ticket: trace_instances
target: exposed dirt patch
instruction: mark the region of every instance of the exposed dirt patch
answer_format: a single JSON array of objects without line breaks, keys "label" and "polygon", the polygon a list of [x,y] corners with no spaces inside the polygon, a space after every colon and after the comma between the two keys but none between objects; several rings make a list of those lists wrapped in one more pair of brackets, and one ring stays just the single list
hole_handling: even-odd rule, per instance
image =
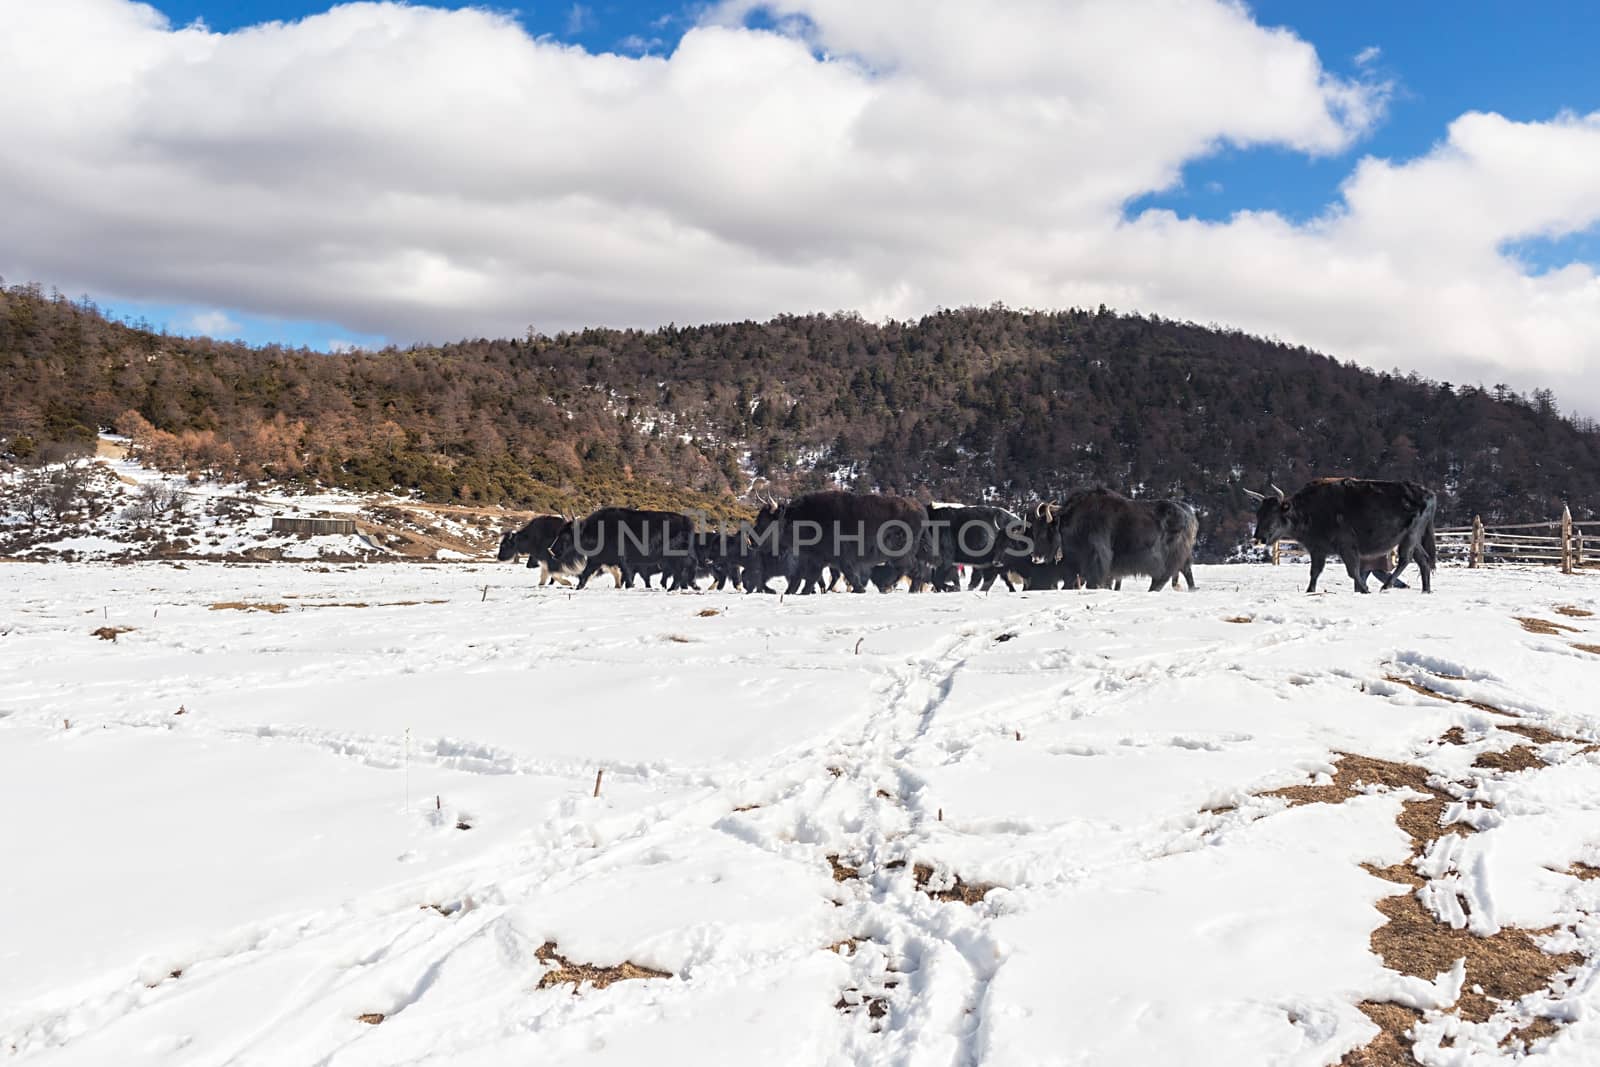
[{"label": "exposed dirt patch", "polygon": [[1240,616],[1225,617],[1223,621],[1236,624],[1247,624],[1253,622],[1253,616]]},{"label": "exposed dirt patch", "polygon": [[1574,643],[1572,647],[1591,654],[1600,655],[1600,645],[1581,643]]},{"label": "exposed dirt patch", "polygon": [[1004,643],[1016,638],[1018,634],[1014,632],[1007,631],[996,635],[993,639],[995,643]]},{"label": "exposed dirt patch", "polygon": [[1413,1041],[1406,1035],[1423,1016],[1419,1011],[1397,1004],[1366,1001],[1356,1006],[1382,1030],[1367,1046],[1350,1051],[1340,1062],[1340,1067],[1415,1067],[1417,1062],[1411,1051]]},{"label": "exposed dirt patch", "polygon": [[1454,726],[1444,732],[1438,739],[1440,744],[1459,745],[1468,744],[1468,738],[1462,727]]},{"label": "exposed dirt patch", "polygon": [[535,957],[542,963],[556,965],[541,976],[537,986],[541,989],[567,983],[572,983],[574,996],[586,981],[600,990],[616,982],[627,980],[674,977],[671,973],[646,967],[627,961],[615,966],[606,967],[574,962],[559,954],[556,942],[548,940],[535,951]]},{"label": "exposed dirt patch", "polygon": [[1502,709],[1490,704],[1441,692],[1415,680],[1391,674],[1387,674],[1385,680],[1404,687],[1422,695],[1474,708],[1499,715],[1509,714]]},{"label": "exposed dirt patch", "polygon": [[1537,1017],[1528,1024],[1511,1030],[1500,1043],[1500,1047],[1509,1049],[1519,1047],[1526,1053],[1539,1040],[1552,1037],[1561,1030],[1562,1023],[1547,1017]]},{"label": "exposed dirt patch", "polygon": [[697,612],[697,617],[703,618],[716,616],[721,614],[720,609],[712,608],[704,608]]},{"label": "exposed dirt patch", "polygon": [[931,865],[918,863],[913,866],[914,881],[918,889],[934,899],[946,902],[953,901],[971,905],[981,902],[988,892],[996,888],[994,884],[965,882],[961,877],[951,872],[941,878],[936,876],[935,870]]},{"label": "exposed dirt patch", "polygon": [[1593,880],[1600,879],[1600,868],[1581,862],[1573,862],[1566,872],[1582,880]]},{"label": "exposed dirt patch", "polygon": [[1522,736],[1539,744],[1545,744],[1557,742],[1568,742],[1576,739],[1557,734],[1545,728],[1528,724],[1518,723],[1497,725],[1499,729]]},{"label": "exposed dirt patch", "polygon": [[365,1024],[374,1025],[380,1024],[385,1021],[386,1015],[383,1013],[365,1013],[357,1016],[357,1021]]},{"label": "exposed dirt patch", "polygon": [[209,609],[214,611],[223,610],[252,611],[261,611],[276,614],[289,610],[289,605],[283,603],[231,601],[233,602],[217,602],[209,605]]},{"label": "exposed dirt patch", "polygon": [[1576,628],[1534,617],[1515,617],[1526,631],[1538,634],[1549,635],[1557,635],[1562,632],[1573,633],[1583,632]]},{"label": "exposed dirt patch", "polygon": [[126,626],[103,626],[92,631],[92,635],[102,640],[116,641],[119,634],[133,632],[135,628]]},{"label": "exposed dirt patch", "polygon": [[[835,942],[827,946],[828,950],[837,954],[853,955],[857,947],[866,939],[861,937],[849,937]],[[842,952],[846,948],[849,952]]]},{"label": "exposed dirt patch", "polygon": [[1474,762],[1473,767],[1508,772],[1514,772],[1542,767],[1546,765],[1533,748],[1526,745],[1517,745],[1505,751],[1482,753]]},{"label": "exposed dirt patch", "polygon": [[845,1014],[852,1014],[864,1010],[870,1019],[877,1019],[887,1015],[889,1008],[887,997],[883,996],[863,995],[857,988],[847,988],[833,1007]]},{"label": "exposed dirt patch", "polygon": [[826,857],[832,870],[833,880],[838,883],[859,878],[859,868],[842,863],[838,854],[831,854]]},{"label": "exposed dirt patch", "polygon": [[1383,786],[1391,789],[1408,788],[1431,795],[1437,791],[1426,783],[1430,773],[1418,766],[1346,753],[1335,753],[1336,763],[1332,781],[1324,785],[1296,785],[1269,791],[1260,795],[1286,798],[1291,806],[1308,803],[1338,803],[1365,792],[1360,786]]},{"label": "exposed dirt patch", "polygon": [[1561,972],[1582,962],[1581,953],[1550,954],[1542,950],[1533,938],[1550,933],[1550,929],[1527,931],[1506,927],[1493,936],[1479,936],[1467,930],[1458,930],[1436,920],[1413,892],[1380,900],[1377,906],[1389,922],[1372,933],[1371,946],[1388,968],[1432,982],[1439,973],[1450,970],[1458,959],[1466,959],[1466,983],[1454,1011],[1462,1018],[1476,1023],[1488,1020],[1498,1009],[1551,985]]},{"label": "exposed dirt patch", "polygon": [[1569,617],[1582,618],[1592,617],[1595,613],[1589,610],[1570,605],[1558,605],[1553,608],[1556,613]]}]

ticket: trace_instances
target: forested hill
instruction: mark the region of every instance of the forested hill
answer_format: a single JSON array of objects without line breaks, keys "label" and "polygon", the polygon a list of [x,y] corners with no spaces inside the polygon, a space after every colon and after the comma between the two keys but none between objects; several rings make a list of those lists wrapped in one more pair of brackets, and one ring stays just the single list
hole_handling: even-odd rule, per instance
[{"label": "forested hill", "polygon": [[1600,435],[1592,421],[1563,418],[1548,392],[1528,397],[1361,370],[1310,350],[1187,323],[1101,311],[1023,312],[1000,308],[942,311],[915,322],[873,324],[851,315],[814,315],[651,331],[602,330],[337,355],[173,337],[105,319],[94,309],[26,286],[0,290],[0,449],[26,462],[116,426],[161,464],[257,478],[314,480],[351,488],[408,489],[432,498],[576,511],[604,502],[736,510],[753,477],[770,479],[781,493],[842,482],[938,499],[1019,502],[1086,484],[1106,484],[1140,496],[1183,496],[1202,512],[1202,555],[1212,559],[1248,535],[1249,517],[1238,486],[1292,488],[1314,475],[1341,473],[1422,480],[1441,491],[1442,521],[1547,519],[1567,500],[1579,517],[1600,509]]}]

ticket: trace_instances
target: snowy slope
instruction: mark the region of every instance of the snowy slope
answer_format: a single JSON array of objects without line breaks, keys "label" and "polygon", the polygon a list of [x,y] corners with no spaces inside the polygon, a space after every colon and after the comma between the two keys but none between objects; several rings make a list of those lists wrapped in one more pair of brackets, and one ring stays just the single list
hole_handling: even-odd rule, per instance
[{"label": "snowy slope", "polygon": [[[267,488],[154,470],[127,454],[127,439],[102,434],[97,457],[38,468],[0,469],[0,559],[67,560],[209,559],[236,561],[313,560],[332,562],[415,559],[466,560],[491,554],[502,530],[518,527],[527,515],[498,509],[429,504],[401,496],[288,486]],[[356,533],[308,535],[273,531],[273,518],[325,517],[354,519]],[[50,483],[62,478],[75,487],[52,506]]]},{"label": "snowy slope", "polygon": [[[0,563],[0,1047],[26,1063],[391,1063],[1332,1064],[1379,1033],[1362,1004],[1410,1005],[1423,1063],[1494,1063],[1535,1042],[1550,1063],[1600,1063],[1597,969],[1600,847],[1600,619],[1600,584],[1548,570],[1443,571],[1435,594],[1303,595],[1302,567],[1201,567],[1199,592],[775,597],[537,588],[523,567],[471,566],[159,565]],[[1330,781],[1337,752],[1390,761],[1445,801],[1420,846],[1401,819],[1423,792],[1362,785],[1334,802],[1294,804],[1271,790]],[[1451,937],[1537,940],[1526,999],[1483,1009],[1476,970],[1456,970]],[[1405,975],[1375,951],[1393,905],[1414,900],[1441,963]],[[563,985],[561,971],[627,963],[671,975]]]}]

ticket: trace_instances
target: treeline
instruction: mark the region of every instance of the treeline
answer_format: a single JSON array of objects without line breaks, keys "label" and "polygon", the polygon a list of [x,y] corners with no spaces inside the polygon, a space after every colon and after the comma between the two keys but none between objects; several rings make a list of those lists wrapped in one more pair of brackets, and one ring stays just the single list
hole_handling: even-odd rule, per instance
[{"label": "treeline", "polygon": [[1530,397],[1363,370],[1310,351],[1230,331],[1106,311],[1022,312],[999,307],[942,311],[913,322],[873,324],[846,313],[647,331],[599,330],[338,355],[174,337],[104,318],[95,308],[26,286],[0,290],[0,437],[17,456],[89,441],[99,426],[130,433],[153,462],[249,478],[313,481],[350,488],[415,492],[431,499],[573,511],[607,503],[737,512],[753,478],[782,493],[842,483],[945,500],[1016,502],[1100,483],[1138,495],[1184,497],[1201,512],[1200,557],[1214,558],[1248,536],[1249,514],[1238,486],[1291,488],[1315,475],[1336,473],[1418,479],[1440,490],[1442,521],[1548,519],[1567,500],[1584,517],[1600,504],[1600,435],[1592,421],[1564,418],[1548,392]]}]

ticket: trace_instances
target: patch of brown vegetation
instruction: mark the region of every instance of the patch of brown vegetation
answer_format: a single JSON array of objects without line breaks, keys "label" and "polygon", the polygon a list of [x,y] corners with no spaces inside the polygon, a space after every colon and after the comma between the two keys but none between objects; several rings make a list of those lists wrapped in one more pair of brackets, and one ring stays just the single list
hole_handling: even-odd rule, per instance
[{"label": "patch of brown vegetation", "polygon": [[1379,900],[1377,907],[1389,921],[1371,934],[1371,946],[1389,969],[1430,981],[1453,967],[1458,959],[1465,959],[1466,981],[1454,1011],[1463,1019],[1474,1022],[1486,1021],[1500,1008],[1551,985],[1560,972],[1583,962],[1581,953],[1550,954],[1539,947],[1533,937],[1550,933],[1549,929],[1527,931],[1505,927],[1492,936],[1480,936],[1464,929],[1456,930],[1434,918],[1414,892]]},{"label": "patch of brown vegetation", "polygon": [[365,1024],[372,1025],[382,1024],[387,1016],[383,1013],[375,1013],[365,1013],[357,1016],[357,1021]]},{"label": "patch of brown vegetation", "polygon": [[[834,1006],[840,1013],[851,1014],[864,1008],[870,1019],[878,1019],[888,1014],[888,1002],[885,996],[862,995],[857,988],[851,987],[846,989]],[[850,998],[852,993],[856,996],[854,1002]]]},{"label": "patch of brown vegetation", "polygon": [[1422,683],[1396,675],[1387,674],[1385,680],[1404,687],[1422,695],[1431,697],[1452,703],[1460,704],[1498,715],[1507,714],[1504,710],[1489,704],[1467,698],[1459,697],[1436,690]]},{"label": "patch of brown vegetation", "polygon": [[1581,643],[1574,643],[1572,647],[1591,654],[1600,655],[1600,645]]},{"label": "patch of brown vegetation", "polygon": [[605,967],[574,962],[559,954],[556,942],[548,941],[535,950],[535,957],[542,963],[556,965],[541,976],[537,988],[542,989],[571,982],[575,996],[585,981],[599,990],[619,981],[655,978],[672,978],[672,973],[646,967],[627,961],[615,966]]},{"label": "patch of brown vegetation", "polygon": [[1516,745],[1510,749],[1498,752],[1487,752],[1480,754],[1473,764],[1474,768],[1511,772],[1537,768],[1546,766],[1532,747],[1525,745]]},{"label": "patch of brown vegetation", "polygon": [[758,809],[762,806],[758,804],[748,804],[735,807],[732,812],[740,813]]},{"label": "patch of brown vegetation", "polygon": [[1522,736],[1531,740],[1538,744],[1546,744],[1556,742],[1565,742],[1574,740],[1541,727],[1522,723],[1498,725],[1499,729]]},{"label": "patch of brown vegetation", "polygon": [[1380,1028],[1380,1034],[1367,1045],[1353,1050],[1339,1061],[1341,1067],[1413,1067],[1418,1063],[1411,1051],[1413,1041],[1406,1035],[1422,1017],[1422,1013],[1399,1004],[1364,1001],[1356,1006]]},{"label": "patch of brown vegetation", "polygon": [[842,949],[848,948],[849,952],[844,954],[853,955],[856,949],[865,939],[860,937],[848,937],[835,942],[827,946],[828,951],[839,954]]},{"label": "patch of brown vegetation", "polygon": [[119,634],[133,632],[135,628],[126,626],[103,626],[92,631],[92,635],[102,640],[116,641]]},{"label": "patch of brown vegetation", "polygon": [[680,634],[667,634],[662,638],[667,641],[674,643],[693,643],[694,639]]},{"label": "patch of brown vegetation", "polygon": [[1463,727],[1454,726],[1444,732],[1438,739],[1440,744],[1463,745],[1469,742]]},{"label": "patch of brown vegetation", "polygon": [[1360,786],[1383,786],[1391,789],[1408,788],[1431,795],[1437,791],[1427,784],[1429,772],[1417,766],[1346,753],[1335,753],[1335,772],[1327,785],[1296,785],[1269,791],[1260,795],[1287,799],[1291,807],[1307,803],[1339,803],[1362,793]]},{"label": "patch of brown vegetation", "polygon": [[1575,633],[1583,632],[1576,628],[1534,617],[1514,617],[1526,631],[1544,635],[1557,635],[1562,632]]},{"label": "patch of brown vegetation", "polygon": [[1583,880],[1591,880],[1600,879],[1600,868],[1581,862],[1575,862],[1564,872]]},{"label": "patch of brown vegetation", "polygon": [[721,612],[720,609],[712,608],[705,608],[697,612],[697,616],[702,618],[718,616]]},{"label": "patch of brown vegetation", "polygon": [[1560,605],[1553,607],[1555,612],[1564,616],[1582,618],[1592,617],[1595,613],[1589,610],[1569,605]]},{"label": "patch of brown vegetation", "polygon": [[1561,1029],[1562,1023],[1547,1017],[1537,1017],[1530,1022],[1509,1032],[1500,1043],[1500,1047],[1508,1049],[1518,1046],[1525,1052],[1531,1049],[1532,1045],[1540,1040],[1552,1037]]},{"label": "patch of brown vegetation", "polygon": [[366,608],[370,606],[367,602],[314,602],[302,605],[309,608]]},{"label": "patch of brown vegetation", "polygon": [[282,603],[254,602],[232,601],[234,602],[216,602],[208,606],[210,610],[262,611],[277,614],[289,610],[289,605]]},{"label": "patch of brown vegetation", "polygon": [[838,883],[859,878],[859,868],[842,863],[838,854],[828,854],[827,859],[831,868],[834,882]]},{"label": "patch of brown vegetation", "polygon": [[1236,624],[1247,624],[1253,622],[1253,616],[1240,616],[1225,617],[1223,621]]},{"label": "patch of brown vegetation", "polygon": [[968,883],[951,871],[949,875],[949,884],[940,888],[929,888],[935,882],[935,870],[931,865],[919,863],[913,866],[914,881],[918,889],[934,899],[944,902],[958,902],[971,905],[981,902],[988,892],[996,888],[995,884],[981,883]]}]

